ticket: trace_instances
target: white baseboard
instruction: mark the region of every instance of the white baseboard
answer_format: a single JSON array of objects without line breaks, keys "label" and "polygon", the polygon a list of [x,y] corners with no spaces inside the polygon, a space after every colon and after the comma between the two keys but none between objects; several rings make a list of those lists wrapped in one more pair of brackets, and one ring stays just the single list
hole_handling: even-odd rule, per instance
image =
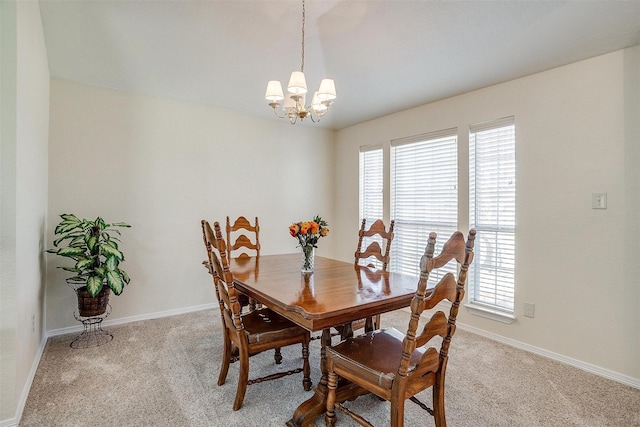
[{"label": "white baseboard", "polygon": [[629,386],[640,390],[640,380],[617,372],[569,357],[515,340],[508,338],[468,325],[461,323],[457,323],[459,328],[501,343],[533,353],[538,355],[543,356],[594,374]]},{"label": "white baseboard", "polygon": [[1,420],[0,423],[0,427],[15,427],[18,425],[18,421],[17,418],[13,418],[11,419]]},{"label": "white baseboard", "polygon": [[[158,312],[151,313],[104,321],[102,326],[107,327],[139,321],[167,317],[199,311],[207,309],[217,309],[218,307],[217,303],[209,303],[206,304]],[[74,326],[47,331],[47,336],[50,337],[72,333],[82,332],[84,327],[80,324]]]}]

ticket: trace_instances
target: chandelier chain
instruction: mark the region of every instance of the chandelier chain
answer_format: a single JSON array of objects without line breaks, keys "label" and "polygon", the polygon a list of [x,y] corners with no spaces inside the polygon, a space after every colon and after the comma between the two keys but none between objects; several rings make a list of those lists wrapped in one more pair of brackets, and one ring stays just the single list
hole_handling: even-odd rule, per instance
[{"label": "chandelier chain", "polygon": [[304,73],[304,61],[305,45],[304,41],[305,37],[305,1],[303,0],[302,5],[302,33],[301,54],[301,67],[300,71]]}]

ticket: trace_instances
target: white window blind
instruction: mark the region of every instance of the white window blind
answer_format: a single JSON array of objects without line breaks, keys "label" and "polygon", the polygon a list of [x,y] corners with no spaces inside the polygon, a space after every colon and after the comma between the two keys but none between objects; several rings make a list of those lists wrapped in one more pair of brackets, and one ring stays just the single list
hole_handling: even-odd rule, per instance
[{"label": "white window blind", "polygon": [[379,147],[361,147],[360,151],[359,168],[359,194],[360,200],[359,204],[360,214],[360,222],[363,218],[367,218],[367,222],[383,218],[383,149]]},{"label": "white window blind", "polygon": [[[443,244],[457,228],[458,193],[457,186],[458,173],[457,156],[457,133],[455,128],[438,132],[397,140],[391,141],[391,218],[395,220],[395,237],[392,245],[390,271],[419,276],[419,261],[424,252],[430,232],[435,231],[438,235],[436,251],[440,250]],[[455,270],[454,262],[449,269]]]},{"label": "white window blind", "polygon": [[469,274],[470,303],[484,305],[510,313],[514,311],[515,269],[515,200],[516,196],[515,153],[515,124],[513,116],[493,122],[470,126],[470,224],[477,232],[474,251],[475,255]]},{"label": "white window blind", "polygon": [[[360,176],[359,183],[360,181],[360,225],[363,218],[367,218],[367,229],[375,220],[383,218],[383,149],[379,146],[371,146],[367,147],[361,147],[359,164]],[[382,239],[377,236],[364,238],[362,244],[362,250],[366,249],[374,240],[378,240],[378,242],[384,250]],[[375,256],[368,259],[362,260],[361,264],[372,264],[378,268],[382,268],[382,264]]]}]

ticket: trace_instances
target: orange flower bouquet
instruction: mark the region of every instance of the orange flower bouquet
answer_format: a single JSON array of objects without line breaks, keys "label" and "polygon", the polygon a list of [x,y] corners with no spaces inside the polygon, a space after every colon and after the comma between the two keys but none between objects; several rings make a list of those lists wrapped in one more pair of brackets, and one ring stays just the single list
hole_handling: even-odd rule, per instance
[{"label": "orange flower bouquet", "polygon": [[303,256],[302,267],[302,272],[312,272],[314,265],[314,249],[317,248],[317,243],[320,237],[328,236],[329,230],[327,222],[317,215],[310,221],[305,221],[294,223],[289,226],[289,231],[291,236],[298,239],[299,245],[302,249]]}]

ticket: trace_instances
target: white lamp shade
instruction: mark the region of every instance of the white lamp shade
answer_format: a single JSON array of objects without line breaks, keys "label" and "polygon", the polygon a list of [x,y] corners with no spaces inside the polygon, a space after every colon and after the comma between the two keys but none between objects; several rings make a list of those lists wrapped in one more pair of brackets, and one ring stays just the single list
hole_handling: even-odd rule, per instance
[{"label": "white lamp shade", "polygon": [[299,95],[304,94],[307,92],[306,80],[303,72],[299,71],[293,71],[291,75],[288,86],[288,91],[293,94]]},{"label": "white lamp shade", "polygon": [[279,101],[284,99],[282,87],[280,81],[269,81],[267,87],[265,95],[265,99],[274,102]]},{"label": "white lamp shade", "polygon": [[334,81],[333,79],[323,79],[321,82],[320,87],[318,91],[318,98],[321,100],[334,100],[336,97],[336,93]]}]

